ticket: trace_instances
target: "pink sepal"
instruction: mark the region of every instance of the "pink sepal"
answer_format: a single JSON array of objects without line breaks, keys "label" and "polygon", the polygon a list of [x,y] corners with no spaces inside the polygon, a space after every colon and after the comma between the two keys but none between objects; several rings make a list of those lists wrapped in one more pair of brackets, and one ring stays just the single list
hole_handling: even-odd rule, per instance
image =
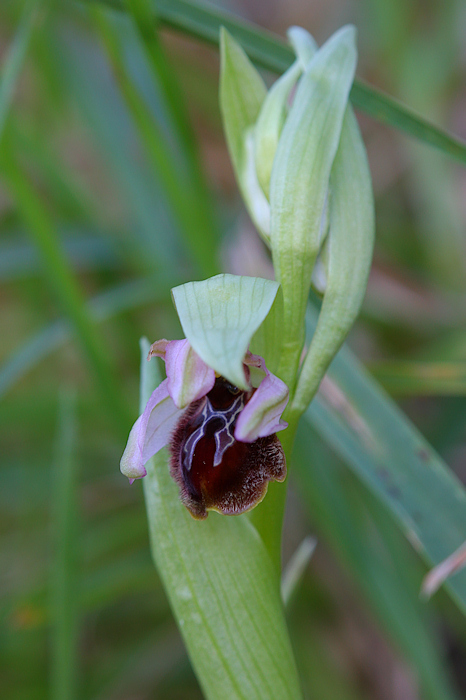
[{"label": "pink sepal", "polygon": [[178,340],[172,341],[160,340],[152,345],[149,354],[149,359],[154,356],[160,356],[165,360],[168,383],[168,391],[176,406],[181,409],[185,408],[190,404],[206,395],[213,388],[215,381],[215,373],[213,369],[209,368],[191,347],[188,340]]},{"label": "pink sepal", "polygon": [[183,411],[176,407],[168,391],[168,381],[166,378],[154,391],[148,401],[143,413],[135,423],[130,433],[126,447],[120,463],[120,471],[131,480],[144,477],[147,473],[144,466],[147,461],[163,447],[167,444],[178,420]]}]

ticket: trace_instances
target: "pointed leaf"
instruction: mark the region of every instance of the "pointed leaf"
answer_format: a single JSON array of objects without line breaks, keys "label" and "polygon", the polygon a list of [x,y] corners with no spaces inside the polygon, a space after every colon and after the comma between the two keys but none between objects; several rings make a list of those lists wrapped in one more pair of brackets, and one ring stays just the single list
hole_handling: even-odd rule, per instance
[{"label": "pointed leaf", "polygon": [[[439,563],[464,543],[466,530],[466,490],[458,479],[396,405],[367,373],[349,350],[342,348],[334,360],[320,390],[304,415],[328,443],[332,450],[336,451],[370,491],[385,503],[394,519],[416,549],[432,566]],[[461,609],[466,612],[466,571],[461,571],[443,584]],[[308,318],[310,328],[315,327],[316,315],[313,311]]]},{"label": "pointed leaf", "polygon": [[262,323],[269,312],[278,290],[278,284],[272,281],[258,278],[222,274],[200,282],[192,282],[176,287],[172,291],[174,301],[185,335],[196,352],[206,364],[235,385],[245,390],[248,388],[242,363],[252,337]]}]

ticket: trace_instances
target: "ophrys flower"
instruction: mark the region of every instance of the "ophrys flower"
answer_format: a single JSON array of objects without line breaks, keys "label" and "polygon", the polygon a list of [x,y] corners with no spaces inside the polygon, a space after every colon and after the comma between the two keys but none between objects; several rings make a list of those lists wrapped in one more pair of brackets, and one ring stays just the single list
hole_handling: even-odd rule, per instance
[{"label": "ophrys flower", "polygon": [[151,346],[148,359],[158,355],[165,360],[167,377],[152,394],[143,413],[133,426],[121,463],[121,471],[132,480],[146,476],[145,463],[167,443],[171,453],[171,474],[180,487],[181,499],[194,517],[205,518],[209,509],[230,515],[246,512],[263,499],[269,480],[284,481],[286,474],[285,458],[276,432],[288,426],[280,419],[288,400],[288,388],[280,379],[269,372],[262,357],[247,352],[242,364],[248,384],[248,390],[241,390],[213,371],[194,351],[187,340],[170,341],[160,340]]}]

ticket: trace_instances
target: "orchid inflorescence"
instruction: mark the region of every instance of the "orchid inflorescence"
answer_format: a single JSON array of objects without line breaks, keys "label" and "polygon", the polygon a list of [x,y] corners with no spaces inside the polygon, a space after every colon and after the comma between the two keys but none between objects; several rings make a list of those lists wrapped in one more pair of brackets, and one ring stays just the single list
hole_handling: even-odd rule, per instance
[{"label": "orchid inflorescence", "polygon": [[[195,518],[206,518],[208,509],[229,515],[247,512],[263,499],[270,481],[284,481],[286,474],[285,454],[276,432],[288,429],[287,448],[291,447],[298,420],[314,396],[329,365],[347,335],[359,311],[365,291],[372,253],[374,226],[372,189],[364,146],[348,100],[356,65],[355,29],[347,26],[334,34],[320,50],[307,32],[294,26],[288,35],[297,59],[269,91],[241,47],[224,29],[221,33],[221,65],[220,102],[226,137],[237,181],[250,216],[271,251],[277,283],[255,278],[222,275],[174,288],[174,300],[186,338],[182,340],[159,340],[152,345],[148,358],[159,357],[165,361],[166,379],[154,390],[132,430],[121,463],[121,471],[133,481],[146,475],[145,463],[167,444],[171,455],[170,472],[179,487],[181,499]],[[311,284],[324,297],[318,321],[309,349],[304,352],[306,311]]]}]

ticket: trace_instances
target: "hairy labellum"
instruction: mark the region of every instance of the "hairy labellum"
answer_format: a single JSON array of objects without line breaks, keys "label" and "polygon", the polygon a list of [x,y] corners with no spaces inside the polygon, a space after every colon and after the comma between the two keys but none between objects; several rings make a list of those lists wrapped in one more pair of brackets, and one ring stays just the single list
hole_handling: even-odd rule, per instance
[{"label": "hairy labellum", "polygon": [[286,476],[285,457],[279,440],[275,434],[259,438],[253,442],[241,442],[235,439],[234,430],[238,416],[251,398],[255,390],[247,392],[239,390],[222,377],[215,379],[214,387],[201,399],[192,403],[181,417],[170,440],[171,462],[171,474],[180,487],[182,501],[194,517],[201,519],[207,517],[207,510],[212,509],[227,515],[240,514],[254,507],[265,495],[269,480],[283,481]]}]

